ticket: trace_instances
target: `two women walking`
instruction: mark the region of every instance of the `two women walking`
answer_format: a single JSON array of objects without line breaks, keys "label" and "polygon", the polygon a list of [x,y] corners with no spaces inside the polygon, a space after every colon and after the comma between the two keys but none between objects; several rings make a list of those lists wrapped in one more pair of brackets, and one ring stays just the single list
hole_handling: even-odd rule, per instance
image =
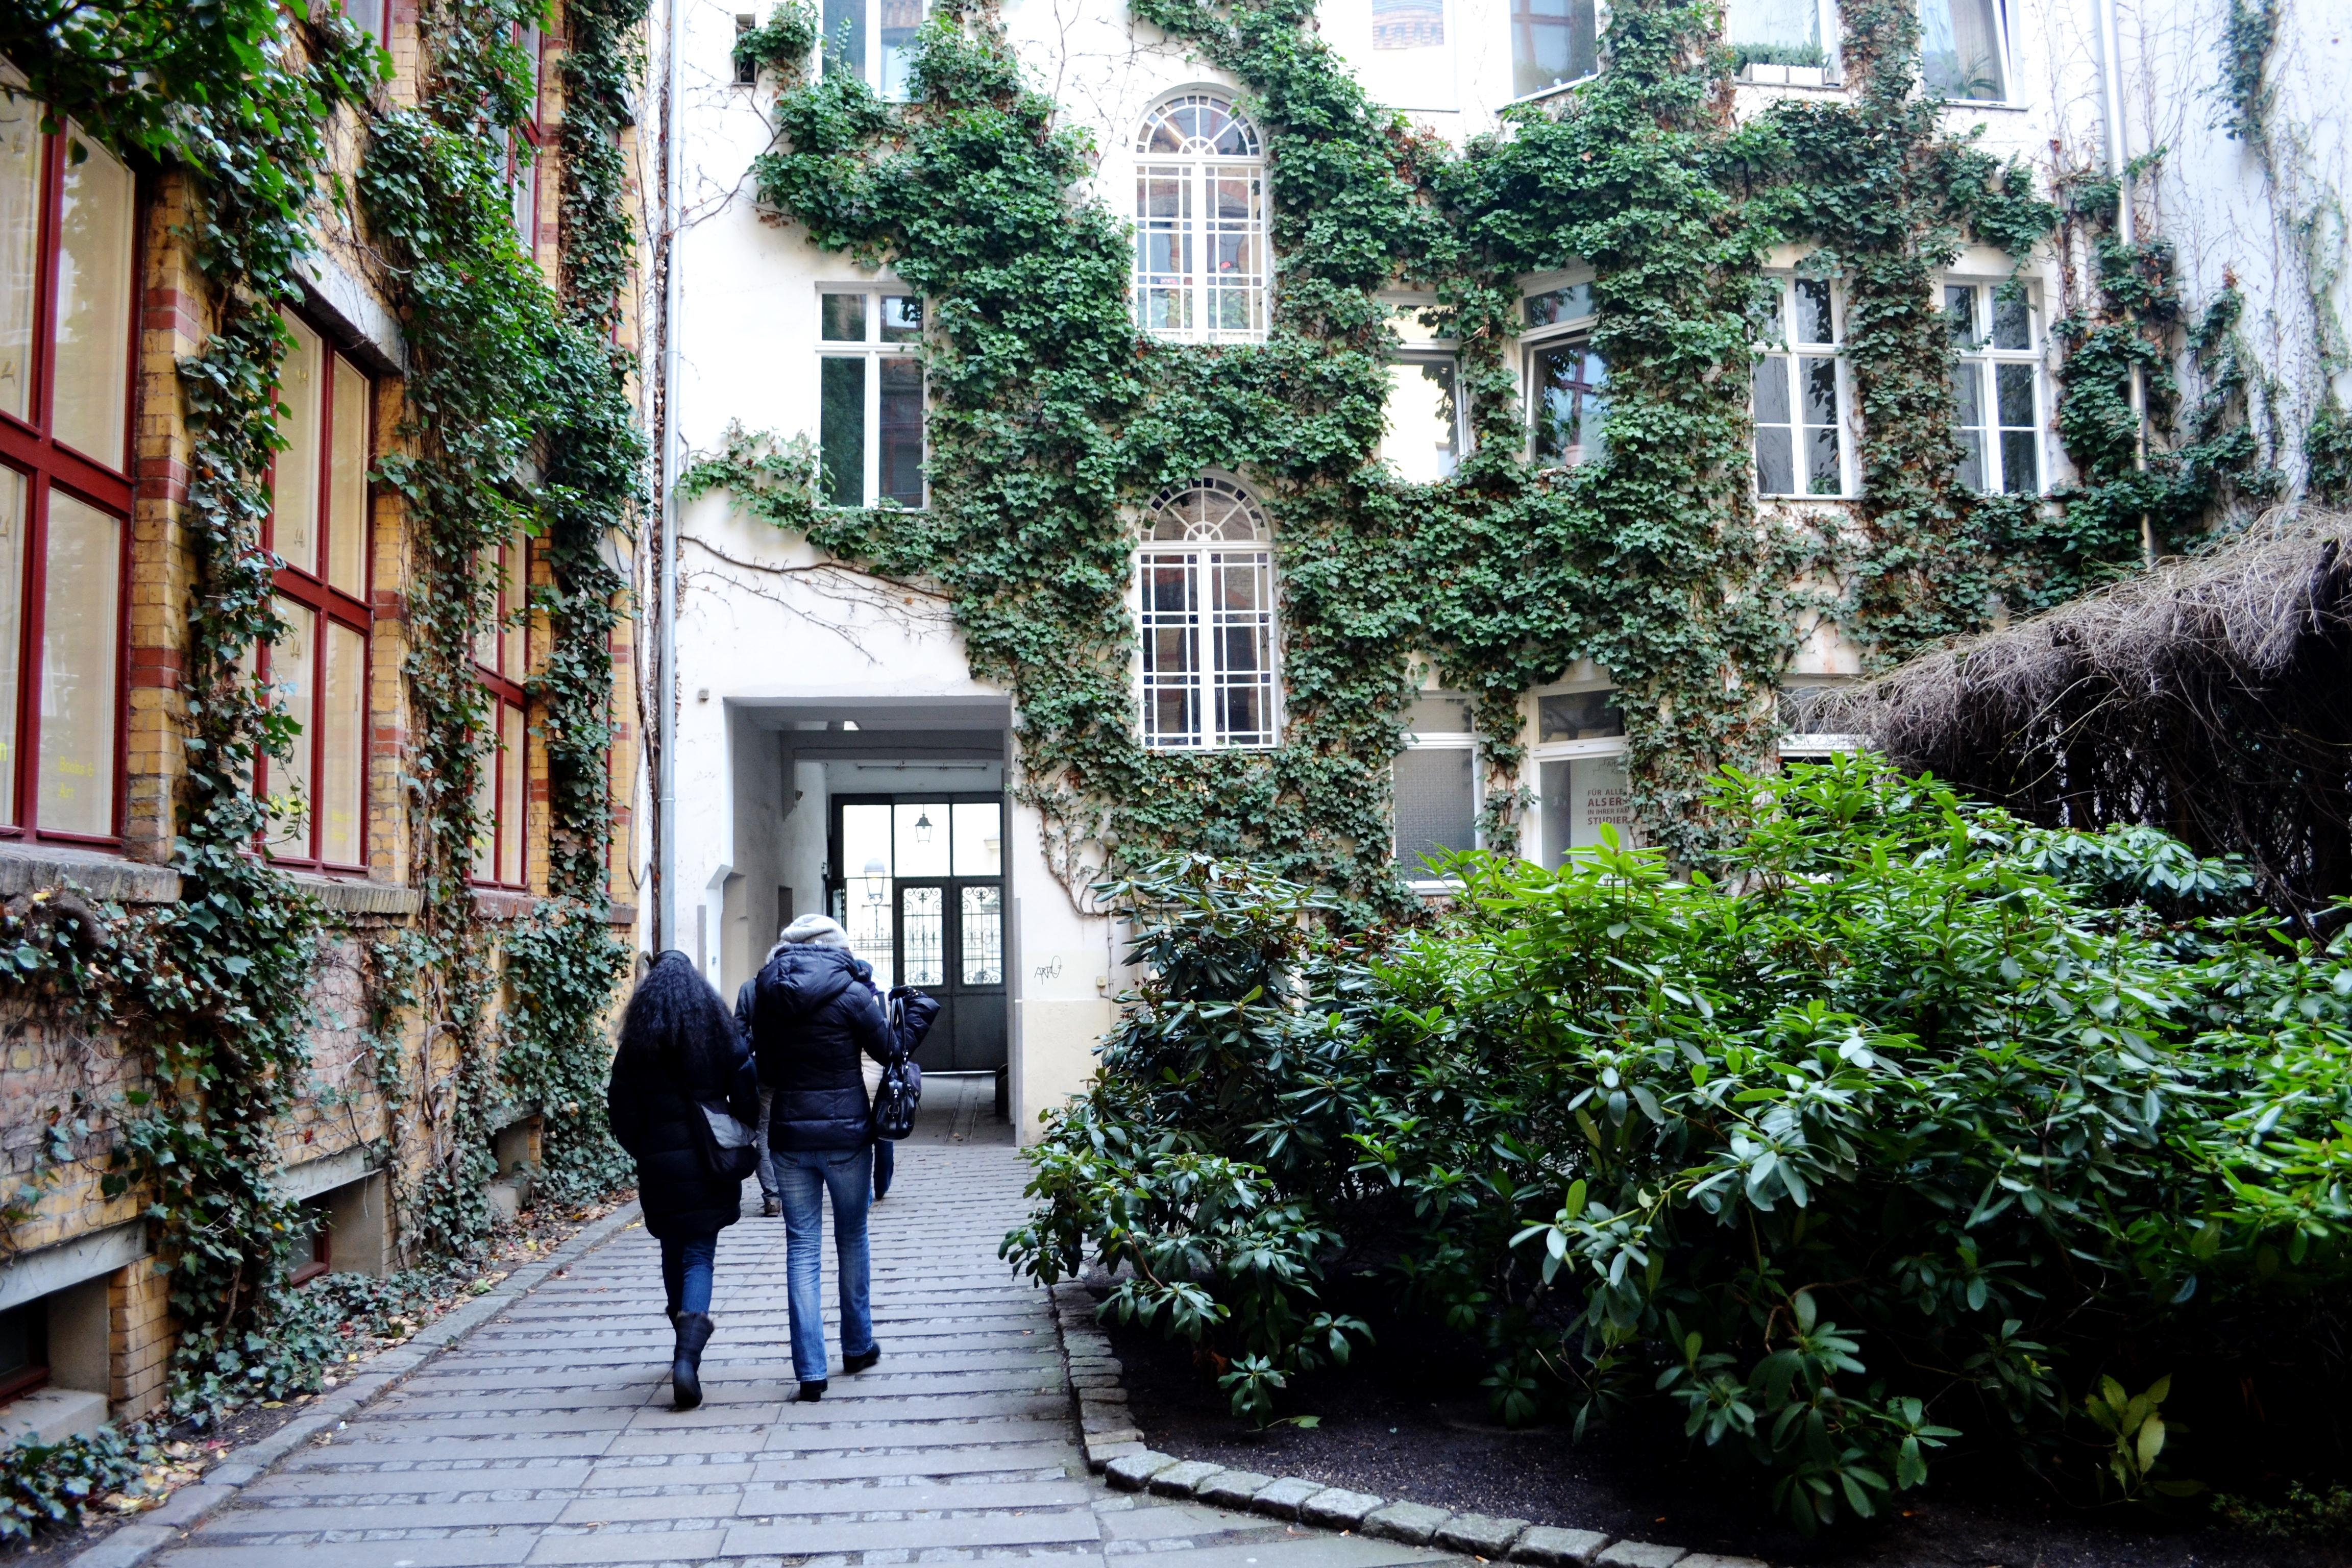
[{"label": "two women walking", "polygon": [[754,1163],[748,1147],[730,1145],[728,1120],[741,1123],[745,1139],[765,1112],[767,1158],[785,1223],[790,1336],[799,1400],[816,1401],[829,1386],[820,1299],[824,1208],[833,1210],[843,1372],[855,1375],[879,1361],[870,1314],[866,1214],[877,1187],[872,1094],[863,1063],[885,1064],[919,1042],[898,1037],[866,963],[849,952],[846,935],[833,920],[809,915],[788,927],[757,977],[744,986],[733,1017],[686,954],[665,952],[646,973],[625,1013],[610,1087],[614,1135],[636,1161],[646,1228],[661,1243],[668,1307],[677,1332],[672,1375],[677,1409],[699,1404],[698,1363],[713,1330],[709,1312],[717,1233],[739,1215],[742,1177]]}]

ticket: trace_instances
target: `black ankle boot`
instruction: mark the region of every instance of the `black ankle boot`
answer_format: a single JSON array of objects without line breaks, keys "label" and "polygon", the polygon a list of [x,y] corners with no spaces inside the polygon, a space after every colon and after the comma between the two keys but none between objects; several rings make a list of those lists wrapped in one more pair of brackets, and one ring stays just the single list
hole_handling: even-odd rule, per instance
[{"label": "black ankle boot", "polygon": [[844,1369],[846,1373],[854,1374],[860,1373],[877,1363],[880,1352],[878,1344],[858,1355],[845,1357]]},{"label": "black ankle boot", "polygon": [[676,1320],[677,1340],[672,1372],[675,1409],[682,1411],[695,1409],[703,1401],[698,1375],[702,1352],[715,1329],[708,1313],[680,1313]]},{"label": "black ankle boot", "polygon": [[815,1403],[821,1399],[828,1385],[827,1380],[801,1381],[796,1397],[798,1402]]}]

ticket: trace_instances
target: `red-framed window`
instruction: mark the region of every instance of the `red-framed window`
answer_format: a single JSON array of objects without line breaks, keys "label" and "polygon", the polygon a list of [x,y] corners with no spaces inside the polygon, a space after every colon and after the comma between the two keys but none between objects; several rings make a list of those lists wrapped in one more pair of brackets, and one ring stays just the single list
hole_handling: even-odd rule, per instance
[{"label": "red-framed window", "polygon": [[541,164],[546,144],[543,108],[545,36],[536,23],[517,24],[512,37],[527,61],[530,83],[528,114],[509,136],[508,170],[515,224],[526,254],[536,256]]},{"label": "red-framed window", "polygon": [[275,459],[267,545],[278,555],[276,609],[288,632],[260,652],[263,670],[299,730],[290,759],[264,761],[257,782],[271,806],[267,847],[274,859],[340,869],[363,869],[367,862],[366,768],[371,514],[368,473],[373,453],[373,388],[366,374],[307,323],[290,315],[283,318],[294,340],[280,367],[279,429],[288,445]]},{"label": "red-framed window", "polygon": [[526,784],[528,752],[526,698],[522,684],[527,673],[527,599],[529,581],[528,537],[518,532],[509,543],[490,552],[484,569],[494,575],[496,621],[477,635],[474,656],[495,744],[478,778],[475,799],[476,820],[480,826],[475,843],[473,879],[483,885],[519,889],[525,887]]},{"label": "red-framed window", "polygon": [[72,124],[44,134],[37,101],[0,91],[0,835],[102,844],[117,837],[123,789],[124,606],[130,542],[131,433],[139,258],[139,189],[133,171]]}]

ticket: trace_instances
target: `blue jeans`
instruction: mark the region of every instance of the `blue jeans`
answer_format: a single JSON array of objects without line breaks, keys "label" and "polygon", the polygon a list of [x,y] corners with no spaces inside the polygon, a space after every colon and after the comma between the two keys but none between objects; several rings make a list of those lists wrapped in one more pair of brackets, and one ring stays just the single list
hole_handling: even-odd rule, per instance
[{"label": "blue jeans", "polygon": [[822,1327],[821,1264],[823,1194],[829,1192],[834,1219],[843,1355],[861,1355],[874,1347],[869,1304],[869,1263],[866,1224],[871,1193],[872,1156],[866,1145],[852,1150],[775,1151],[774,1161],[786,1228],[790,1332],[795,1374],[802,1383],[825,1380],[827,1364]]},{"label": "blue jeans", "polygon": [[717,1237],[713,1232],[693,1236],[664,1238],[660,1241],[663,1278],[668,1308],[672,1313],[708,1313],[710,1305]]}]

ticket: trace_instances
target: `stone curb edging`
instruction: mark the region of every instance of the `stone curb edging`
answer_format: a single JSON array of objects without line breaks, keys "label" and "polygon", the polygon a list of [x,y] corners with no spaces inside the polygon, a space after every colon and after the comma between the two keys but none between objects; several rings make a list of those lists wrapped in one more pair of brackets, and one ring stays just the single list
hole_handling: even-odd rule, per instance
[{"label": "stone curb edging", "polygon": [[510,1271],[496,1287],[433,1321],[405,1342],[363,1361],[358,1373],[332,1391],[315,1397],[301,1414],[265,1436],[228,1451],[197,1480],[174,1491],[165,1502],[68,1560],[62,1568],[133,1568],[236,1497],[239,1491],[294,1449],[394,1388],[441,1352],[456,1345],[558,1270],[637,1221],[640,1206],[633,1200],[600,1220],[590,1223],[551,1253]]},{"label": "stone curb edging", "polygon": [[1276,1518],[1540,1568],[1769,1568],[1755,1559],[1701,1553],[1665,1544],[1612,1538],[1602,1532],[1544,1525],[1388,1500],[1294,1477],[1276,1478],[1202,1461],[1182,1460],[1148,1447],[1129,1409],[1119,1363],[1096,1320],[1094,1297],[1074,1280],[1049,1288],[1053,1313],[1078,1414],[1087,1465],[1116,1489],[1197,1500]]}]

